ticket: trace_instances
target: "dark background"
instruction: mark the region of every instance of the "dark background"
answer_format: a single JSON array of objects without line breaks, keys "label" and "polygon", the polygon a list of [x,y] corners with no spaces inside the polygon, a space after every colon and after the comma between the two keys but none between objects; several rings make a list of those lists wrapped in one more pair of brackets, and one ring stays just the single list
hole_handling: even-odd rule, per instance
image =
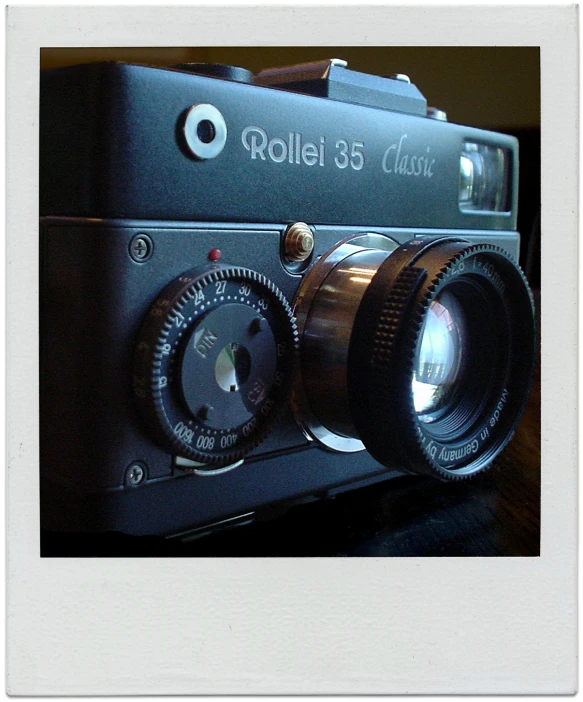
[{"label": "dark background", "polygon": [[500,131],[540,127],[540,88],[539,49],[528,47],[209,47],[201,48],[106,48],[43,49],[41,53],[41,69],[101,60],[118,60],[156,65],[190,62],[212,62],[243,66],[254,72],[266,68],[335,57],[347,60],[349,69],[380,75],[406,72],[431,104],[446,111],[451,121],[482,128],[490,128]]},{"label": "dark background", "polygon": [[[96,536],[41,534],[41,553],[48,556],[539,556],[540,532],[540,375],[538,371],[526,412],[512,442],[489,471],[473,479],[455,483],[440,483],[432,479],[404,477],[348,493],[329,501],[296,507],[280,517],[187,542],[168,541],[153,537],[139,539],[115,534]],[[540,281],[540,52],[538,47],[225,47],[179,48],[108,48],[42,49],[41,69],[102,60],[117,60],[162,66],[188,62],[213,62],[242,66],[256,72],[263,68],[336,57],[346,59],[350,69],[381,75],[407,73],[431,105],[447,112],[449,121],[511,134],[520,141],[520,179],[518,228],[522,236],[521,261],[538,301]]]}]

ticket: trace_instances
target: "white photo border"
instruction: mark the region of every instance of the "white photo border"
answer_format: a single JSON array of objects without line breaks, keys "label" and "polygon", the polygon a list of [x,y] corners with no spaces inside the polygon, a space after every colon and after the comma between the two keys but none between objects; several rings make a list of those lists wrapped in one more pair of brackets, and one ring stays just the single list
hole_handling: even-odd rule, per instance
[{"label": "white photo border", "polygon": [[[576,690],[577,302],[577,109],[577,8],[573,6],[335,7],[83,6],[9,7],[7,19],[7,341],[8,693],[15,695],[289,694],[519,694],[572,693]],[[208,46],[210,37],[214,45],[267,46],[279,45],[540,46],[542,123],[542,473],[541,556],[536,558],[202,559],[40,559],[38,500],[38,109],[39,52],[42,47],[107,46]]]}]

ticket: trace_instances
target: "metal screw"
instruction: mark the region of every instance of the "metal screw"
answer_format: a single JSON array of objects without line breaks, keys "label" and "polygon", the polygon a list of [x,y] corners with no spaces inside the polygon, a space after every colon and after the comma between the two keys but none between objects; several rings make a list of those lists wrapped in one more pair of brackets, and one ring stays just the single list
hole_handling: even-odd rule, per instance
[{"label": "metal screw", "polygon": [[145,476],[145,471],[142,465],[138,463],[134,463],[128,468],[127,473],[127,482],[131,485],[138,485],[144,480]]},{"label": "metal screw", "polygon": [[306,223],[300,222],[296,222],[289,227],[286,232],[284,238],[284,248],[286,257],[291,261],[300,262],[306,260],[311,254],[314,248],[314,236],[311,230]]},{"label": "metal screw", "polygon": [[142,234],[137,234],[131,240],[129,246],[129,252],[132,259],[139,263],[142,263],[148,260],[151,256],[153,252],[153,243],[149,236]]}]

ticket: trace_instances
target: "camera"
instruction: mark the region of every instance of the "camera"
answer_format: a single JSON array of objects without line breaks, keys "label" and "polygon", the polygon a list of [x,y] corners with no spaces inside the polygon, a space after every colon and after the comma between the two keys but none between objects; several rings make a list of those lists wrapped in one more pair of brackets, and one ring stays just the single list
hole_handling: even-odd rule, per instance
[{"label": "camera", "polygon": [[528,395],[535,357],[533,299],[517,261],[518,145],[513,137],[448,122],[445,112],[431,107],[406,76],[379,77],[351,70],[341,59],[252,72],[240,67],[189,63],[166,67],[106,62],[48,70],[40,76],[40,417],[41,523],[48,530],[166,536],[199,533],[251,520],[256,515],[407,474],[429,475],[439,480],[460,480],[485,470],[511,439]]}]

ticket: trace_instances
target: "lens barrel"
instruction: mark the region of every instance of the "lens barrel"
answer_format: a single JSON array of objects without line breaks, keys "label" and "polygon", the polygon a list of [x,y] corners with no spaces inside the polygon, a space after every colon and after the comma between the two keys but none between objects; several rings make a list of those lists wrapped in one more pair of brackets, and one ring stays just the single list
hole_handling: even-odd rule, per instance
[{"label": "lens barrel", "polygon": [[357,247],[327,270],[307,309],[300,291],[298,320],[301,336],[301,390],[297,393],[300,418],[310,434],[335,451],[366,448],[379,463],[393,469],[454,479],[471,475],[487,467],[510,440],[528,396],[535,358],[535,335],[532,297],[524,276],[508,253],[495,245],[470,243],[460,239],[419,237],[391,251]]}]

